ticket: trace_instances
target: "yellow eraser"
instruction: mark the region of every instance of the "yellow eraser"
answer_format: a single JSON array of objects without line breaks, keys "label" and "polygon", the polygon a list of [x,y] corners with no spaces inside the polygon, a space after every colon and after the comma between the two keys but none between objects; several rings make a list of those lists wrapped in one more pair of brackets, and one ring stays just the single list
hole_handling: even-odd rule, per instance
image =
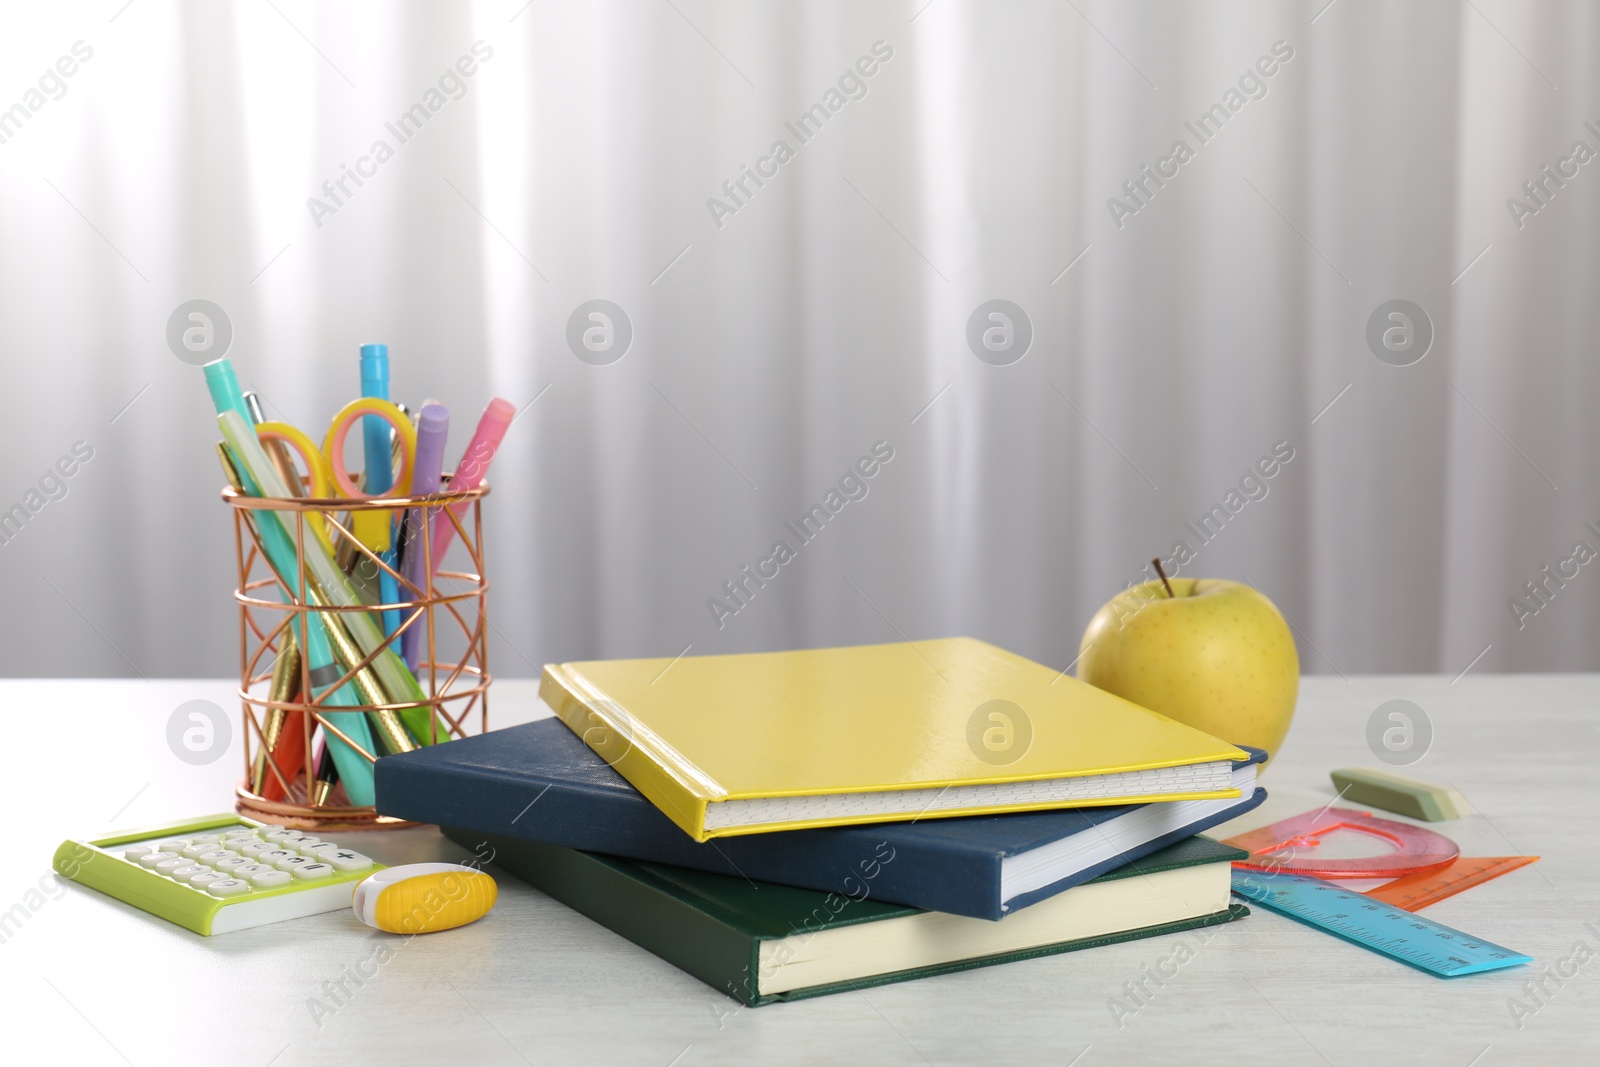
[{"label": "yellow eraser", "polygon": [[442,931],[468,924],[488,913],[497,900],[497,885],[492,877],[471,867],[447,863],[418,863],[387,868],[363,880],[355,889],[352,904],[356,916],[365,924],[387,932],[402,934],[416,934]]},{"label": "yellow eraser", "polygon": [[1369,768],[1334,770],[1330,777],[1342,800],[1373,807],[1427,821],[1441,821],[1459,818],[1471,813],[1471,808],[1460,792],[1449,786],[1441,786],[1405,777],[1388,771]]}]

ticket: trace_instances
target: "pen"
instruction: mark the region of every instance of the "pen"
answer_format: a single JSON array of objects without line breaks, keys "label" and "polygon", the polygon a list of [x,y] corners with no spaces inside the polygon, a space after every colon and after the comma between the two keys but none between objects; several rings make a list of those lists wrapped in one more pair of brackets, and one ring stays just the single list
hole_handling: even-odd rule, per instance
[{"label": "pen", "polygon": [[311,804],[319,807],[326,806],[333,789],[339,782],[337,767],[331,758],[329,747],[324,739],[318,738],[315,772],[311,795]]},{"label": "pen", "polygon": [[[263,441],[264,447],[275,468],[288,487],[291,495],[298,497],[304,495],[301,480],[295,468],[287,447],[279,440]],[[242,395],[248,421],[253,425],[258,425],[266,421],[258,394],[252,391],[246,391]]]},{"label": "pen", "polygon": [[[407,544],[405,534],[407,510],[397,510],[391,530],[394,560],[392,564],[397,572],[404,577]],[[399,434],[391,434],[392,447],[391,452],[391,468],[403,469],[405,465],[404,458],[405,446]],[[395,407],[410,420],[414,428],[419,416],[403,403],[395,402]]]},{"label": "pen", "polygon": [[[488,469],[516,413],[514,405],[502,398],[493,398],[486,407],[469,444],[450,479],[449,488],[452,492],[471,490],[481,485]],[[447,520],[438,523],[432,532],[431,565],[436,573],[455,533],[455,522]],[[449,506],[449,511],[458,521],[470,504],[466,500]]]},{"label": "pen", "polygon": [[[437,494],[441,489],[444,452],[449,424],[449,411],[442,405],[430,402],[421,409],[417,421],[417,444],[410,492],[413,497]],[[404,576],[420,598],[431,586],[430,575],[425,574],[426,539],[429,526],[429,508],[417,507],[408,512],[403,541],[404,551]],[[424,619],[418,619],[402,634],[402,648],[404,659],[415,674],[424,636]]]},{"label": "pen", "polygon": [[[384,494],[393,487],[393,474],[390,426],[381,418],[370,415],[363,418],[363,493],[374,496]],[[364,344],[359,349],[361,396],[389,400],[389,367],[387,346],[383,344]],[[355,513],[354,529],[360,541],[383,556],[385,564],[394,565],[391,531],[392,513],[384,511],[364,511]],[[378,577],[380,603],[393,603],[399,599],[398,586],[393,576],[380,570]],[[392,634],[399,624],[399,609],[390,609],[380,613],[385,634]]]},{"label": "pen", "polygon": [[220,358],[203,365],[203,371],[207,386],[216,409],[219,413],[225,410],[232,410],[237,412],[248,421],[250,413],[245,402],[234,370],[230,361],[225,358]]}]

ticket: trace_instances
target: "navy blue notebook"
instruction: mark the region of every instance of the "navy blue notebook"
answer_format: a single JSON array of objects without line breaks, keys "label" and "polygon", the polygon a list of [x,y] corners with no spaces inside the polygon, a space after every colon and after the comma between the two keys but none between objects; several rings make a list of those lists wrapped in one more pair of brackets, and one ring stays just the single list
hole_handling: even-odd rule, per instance
[{"label": "navy blue notebook", "polygon": [[1252,759],[1235,764],[1233,784],[1243,792],[1239,799],[1178,801],[752,834],[698,843],[683,832],[559,720],[552,718],[379,759],[376,765],[377,810],[384,815],[653,862],[994,920],[1250,810],[1265,800],[1265,791],[1255,787],[1256,766],[1267,754],[1250,748]]}]

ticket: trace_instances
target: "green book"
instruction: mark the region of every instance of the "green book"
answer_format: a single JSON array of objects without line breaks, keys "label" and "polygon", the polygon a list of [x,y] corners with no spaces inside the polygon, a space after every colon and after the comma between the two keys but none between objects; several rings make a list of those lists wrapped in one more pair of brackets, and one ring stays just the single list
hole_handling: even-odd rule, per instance
[{"label": "green book", "polygon": [[446,836],[483,856],[483,845],[493,850],[490,860],[561,902],[749,1006],[822,995],[1224,923],[1250,914],[1245,906],[1230,903],[1231,862],[1248,854],[1201,836],[1189,838],[997,921],[928,911],[882,902],[872,898],[872,882],[894,859],[893,847],[882,844],[842,881],[847,893],[828,893],[595,854],[529,841],[444,827]]}]

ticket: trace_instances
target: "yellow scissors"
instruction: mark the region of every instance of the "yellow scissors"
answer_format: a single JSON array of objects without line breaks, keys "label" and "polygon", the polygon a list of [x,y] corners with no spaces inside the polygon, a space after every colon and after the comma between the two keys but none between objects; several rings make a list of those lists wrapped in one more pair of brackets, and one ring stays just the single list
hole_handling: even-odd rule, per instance
[{"label": "yellow scissors", "polygon": [[[290,424],[273,421],[262,422],[255,427],[261,441],[278,440],[299,457],[306,468],[311,497],[323,499],[339,496],[360,500],[409,496],[416,446],[416,432],[413,423],[395,404],[376,398],[359,398],[346,405],[334,416],[320,450],[304,432]],[[367,415],[382,418],[393,429],[399,445],[400,470],[390,489],[381,494],[365,494],[347,471],[344,460],[345,443],[350,427],[360,424]],[[383,552],[391,549],[391,515],[385,510],[354,511],[352,522],[355,538],[372,551]],[[316,536],[332,551],[332,547],[323,517],[314,513],[308,517]]]}]

